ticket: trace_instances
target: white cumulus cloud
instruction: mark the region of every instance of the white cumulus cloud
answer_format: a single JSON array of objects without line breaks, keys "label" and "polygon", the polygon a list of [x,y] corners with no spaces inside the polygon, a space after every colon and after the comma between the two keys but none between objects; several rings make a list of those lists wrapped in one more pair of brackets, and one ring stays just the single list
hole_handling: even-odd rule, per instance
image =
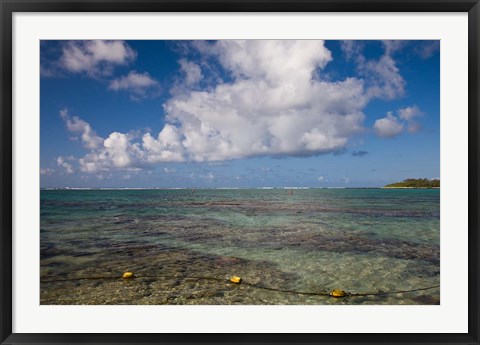
[{"label": "white cumulus cloud", "polygon": [[410,43],[408,40],[384,40],[383,43],[385,50],[386,55],[392,55],[403,48]]},{"label": "white cumulus cloud", "polygon": [[403,128],[402,124],[398,122],[398,119],[391,113],[393,112],[388,112],[386,118],[377,119],[374,124],[374,129],[377,135],[381,137],[387,137],[389,138],[394,137],[402,132]]},{"label": "white cumulus cloud", "polygon": [[119,91],[125,91],[130,93],[132,99],[136,99],[136,100],[157,94],[159,83],[146,72],[142,73],[139,73],[135,71],[130,71],[127,75],[117,78],[111,81],[109,87],[110,90]]},{"label": "white cumulus cloud", "polygon": [[48,168],[41,168],[40,170],[40,174],[43,175],[51,175],[55,172],[54,169]]},{"label": "white cumulus cloud", "polygon": [[69,41],[63,46],[62,55],[59,62],[61,67],[73,73],[84,73],[90,76],[95,77],[109,75],[112,73],[114,66],[127,64],[135,59],[136,55],[135,51],[122,41],[90,40],[92,41]]},{"label": "white cumulus cloud", "polygon": [[362,80],[351,78],[336,82],[314,80],[313,76],[316,69],[322,68],[332,59],[331,54],[322,41],[304,40],[261,41],[257,40],[243,41],[226,40],[213,43],[197,43],[200,52],[214,57],[235,80],[230,83],[220,84],[208,91],[192,91],[172,97],[164,106],[169,121],[178,124],[177,131],[182,139],[180,143],[185,151],[187,159],[195,161],[207,161],[231,159],[265,155],[309,155],[335,151],[345,146],[350,136],[361,131],[364,115],[361,110],[367,102]]},{"label": "white cumulus cloud", "polygon": [[419,52],[422,58],[427,59],[434,55],[440,48],[440,43],[439,39],[434,41],[428,41],[423,44],[419,50]]},{"label": "white cumulus cloud", "polygon": [[[145,133],[140,139],[135,132],[125,133],[113,132],[105,139],[98,137],[91,127],[90,124],[76,116],[70,117],[67,110],[61,110],[61,116],[67,124],[67,127],[70,131],[82,133],[81,137],[85,147],[90,149],[90,152],[78,160],[79,170],[88,173],[95,173],[115,170],[138,171],[150,165],[161,162],[178,162],[185,161],[184,154],[184,148],[180,143],[180,137],[175,126],[170,125],[166,125],[156,138],[152,137],[150,133]],[[62,160],[58,165],[67,168]]]},{"label": "white cumulus cloud", "polygon": [[367,92],[369,98],[394,99],[404,95],[406,83],[401,75],[396,63],[391,54],[403,47],[405,42],[396,40],[398,41],[383,41],[384,54],[378,59],[367,59],[363,54],[363,50],[368,41],[345,41],[341,43],[341,48],[346,57],[355,61],[357,65],[358,72],[365,80]]},{"label": "white cumulus cloud", "polygon": [[364,45],[362,41],[347,40],[343,40],[340,44],[341,49],[345,56],[347,60],[349,60],[355,58],[360,55],[363,49]]},{"label": "white cumulus cloud", "polygon": [[145,154],[145,158],[148,163],[155,163],[168,161],[171,162],[180,162],[185,161],[184,154],[184,147],[181,142],[182,137],[175,126],[168,124],[167,123],[157,137],[157,138],[152,137],[150,133],[144,134],[142,138],[142,147]]},{"label": "white cumulus cloud", "polygon": [[371,85],[368,90],[369,96],[373,98],[393,99],[402,96],[405,91],[405,82],[403,78],[400,74],[395,62],[394,59],[387,55],[383,55],[378,61],[366,61],[359,66],[360,70],[366,77]]},{"label": "white cumulus cloud", "polygon": [[109,171],[113,169],[132,171],[140,170],[143,165],[144,153],[139,143],[137,142],[133,142],[134,137],[131,135],[117,132],[113,132],[104,141],[102,146],[92,151],[80,159],[79,160],[80,170],[83,172],[94,173],[102,171]]},{"label": "white cumulus cloud", "polygon": [[202,72],[200,66],[195,63],[188,61],[185,59],[180,59],[179,62],[182,71],[185,75],[185,81],[186,85],[192,85],[200,81],[203,77]]},{"label": "white cumulus cloud", "polygon": [[413,106],[404,108],[398,110],[398,114],[400,118],[408,122],[408,130],[410,133],[414,133],[420,130],[420,125],[415,119],[415,118],[423,115],[422,111],[416,106]]},{"label": "white cumulus cloud", "polygon": [[403,131],[405,125],[407,126],[408,132],[413,133],[417,132],[421,129],[421,125],[417,122],[416,118],[424,115],[422,111],[418,108],[419,107],[415,105],[409,107],[401,108],[396,111],[396,117],[391,111],[387,112],[387,116],[384,118],[376,120],[374,124],[374,129],[377,135],[383,137],[393,137],[399,134]]},{"label": "white cumulus cloud", "polygon": [[68,109],[64,109],[60,111],[60,116],[65,123],[69,131],[75,133],[80,133],[82,141],[85,147],[90,149],[94,149],[99,147],[103,141],[103,138],[99,137],[89,124],[77,116],[70,116]]},{"label": "white cumulus cloud", "polygon": [[67,160],[72,160],[73,157],[64,157],[60,156],[58,157],[57,158],[57,166],[58,166],[64,169],[64,172],[67,174],[73,174],[75,171],[71,163],[68,163]]}]

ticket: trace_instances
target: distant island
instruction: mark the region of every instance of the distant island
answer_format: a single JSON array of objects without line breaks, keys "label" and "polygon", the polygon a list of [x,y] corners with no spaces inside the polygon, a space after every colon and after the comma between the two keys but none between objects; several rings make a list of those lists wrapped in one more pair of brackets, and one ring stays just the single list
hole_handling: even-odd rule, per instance
[{"label": "distant island", "polygon": [[425,178],[423,179],[414,179],[410,178],[400,182],[398,182],[386,185],[384,188],[440,188],[440,180],[436,179],[434,179],[430,180]]}]

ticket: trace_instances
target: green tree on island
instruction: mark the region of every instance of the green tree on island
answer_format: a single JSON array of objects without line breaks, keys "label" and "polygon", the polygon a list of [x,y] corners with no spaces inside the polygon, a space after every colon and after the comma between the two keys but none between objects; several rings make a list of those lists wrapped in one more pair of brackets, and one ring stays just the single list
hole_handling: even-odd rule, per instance
[{"label": "green tree on island", "polygon": [[409,178],[401,182],[394,183],[386,185],[385,187],[388,188],[439,188],[440,186],[440,180],[436,179],[434,179],[430,180],[425,178],[421,179],[417,179]]}]

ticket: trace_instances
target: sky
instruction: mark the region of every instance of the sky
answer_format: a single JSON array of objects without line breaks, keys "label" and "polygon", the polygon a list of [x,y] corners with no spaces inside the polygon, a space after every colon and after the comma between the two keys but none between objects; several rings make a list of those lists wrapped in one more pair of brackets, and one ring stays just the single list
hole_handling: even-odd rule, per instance
[{"label": "sky", "polygon": [[408,178],[440,178],[440,42],[434,41],[233,40],[205,41],[40,41],[40,184],[42,188],[100,188],[239,188],[262,187],[378,187]]}]

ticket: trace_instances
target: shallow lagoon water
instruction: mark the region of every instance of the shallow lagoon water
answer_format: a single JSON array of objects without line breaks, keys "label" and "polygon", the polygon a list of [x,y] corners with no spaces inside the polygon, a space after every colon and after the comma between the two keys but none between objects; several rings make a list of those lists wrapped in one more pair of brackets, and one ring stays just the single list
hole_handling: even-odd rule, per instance
[{"label": "shallow lagoon water", "polygon": [[[392,293],[440,285],[439,245],[440,237],[439,190],[389,189],[300,189],[290,193],[283,189],[183,190],[41,190],[41,304],[440,304],[440,288],[400,293]],[[352,294],[385,292],[391,294],[383,294],[335,299],[330,297],[262,289],[251,285],[283,290],[302,292],[327,293],[333,289],[342,289]],[[133,271],[139,278],[124,280],[119,278],[124,271]],[[232,276],[240,276],[246,284],[232,284],[227,280]]]}]

